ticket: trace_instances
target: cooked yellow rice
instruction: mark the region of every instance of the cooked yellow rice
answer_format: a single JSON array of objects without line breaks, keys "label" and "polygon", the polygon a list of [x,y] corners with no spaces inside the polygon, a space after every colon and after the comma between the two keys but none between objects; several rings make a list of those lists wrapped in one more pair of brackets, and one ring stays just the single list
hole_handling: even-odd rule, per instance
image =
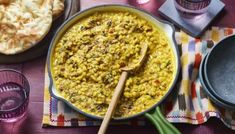
[{"label": "cooked yellow rice", "polygon": [[92,14],[81,20],[68,29],[56,45],[53,57],[52,70],[56,87],[56,88],[61,94],[61,95],[78,108],[87,113],[101,117],[105,115],[107,109],[111,99],[114,90],[119,80],[121,72],[121,67],[128,66],[128,64],[138,61],[143,43],[147,43],[149,48],[147,53],[147,57],[146,61],[140,69],[128,76],[122,95],[115,112],[115,117],[124,117],[133,115],[141,112],[151,107],[155,104],[165,95],[173,81],[174,71],[174,58],[172,49],[166,36],[159,28],[148,22],[144,19],[134,14],[126,12],[97,12],[99,13]]}]

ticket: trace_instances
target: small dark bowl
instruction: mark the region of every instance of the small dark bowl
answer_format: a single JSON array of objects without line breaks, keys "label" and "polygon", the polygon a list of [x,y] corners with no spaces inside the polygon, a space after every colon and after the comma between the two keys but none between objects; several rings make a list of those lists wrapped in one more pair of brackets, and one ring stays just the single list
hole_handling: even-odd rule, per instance
[{"label": "small dark bowl", "polygon": [[210,98],[214,103],[215,104],[218,106],[228,109],[233,110],[235,110],[235,107],[228,104],[222,101],[221,99],[217,98],[213,92],[213,88],[212,90],[208,85],[208,84],[205,79],[205,73],[204,69],[205,65],[205,61],[207,57],[206,55],[202,62],[200,66],[199,73],[200,83],[201,81],[202,87],[203,89]]},{"label": "small dark bowl", "polygon": [[209,89],[211,94],[219,100],[224,103],[235,109],[235,59],[233,56],[235,53],[235,35],[234,35],[227,37],[222,40],[216,45],[213,47],[211,51],[205,59],[204,64],[204,75],[205,81],[204,81]]}]

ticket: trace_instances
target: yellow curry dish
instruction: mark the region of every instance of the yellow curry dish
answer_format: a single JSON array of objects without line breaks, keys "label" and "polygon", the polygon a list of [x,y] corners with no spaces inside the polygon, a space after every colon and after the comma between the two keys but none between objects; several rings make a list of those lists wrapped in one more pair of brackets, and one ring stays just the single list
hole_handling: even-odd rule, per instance
[{"label": "yellow curry dish", "polygon": [[158,102],[168,91],[173,82],[175,73],[175,59],[173,50],[167,37],[163,31],[158,27],[137,15],[133,13],[122,11],[111,11],[109,12],[97,12],[89,15],[78,21],[70,27],[67,30],[61,37],[55,46],[52,57],[51,66],[53,76],[53,80],[57,91],[68,101],[73,105],[84,112],[96,116],[103,117],[105,114],[112,97],[115,88],[119,80],[121,73],[121,67],[125,67],[139,59],[140,54],[143,43],[148,43],[148,49],[146,61],[139,70],[130,74],[125,84],[123,92],[116,109],[114,117],[128,117],[144,111],[148,109]]}]

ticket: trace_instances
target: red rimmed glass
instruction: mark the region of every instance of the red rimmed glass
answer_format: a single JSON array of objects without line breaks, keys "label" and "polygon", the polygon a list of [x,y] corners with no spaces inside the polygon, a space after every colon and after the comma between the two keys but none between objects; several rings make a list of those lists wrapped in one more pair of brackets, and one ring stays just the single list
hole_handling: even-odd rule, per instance
[{"label": "red rimmed glass", "polygon": [[27,109],[29,101],[29,96],[30,88],[29,83],[25,76],[21,73],[17,71],[13,70],[0,70],[0,121],[7,122],[13,122],[17,121],[25,116],[26,114]]}]

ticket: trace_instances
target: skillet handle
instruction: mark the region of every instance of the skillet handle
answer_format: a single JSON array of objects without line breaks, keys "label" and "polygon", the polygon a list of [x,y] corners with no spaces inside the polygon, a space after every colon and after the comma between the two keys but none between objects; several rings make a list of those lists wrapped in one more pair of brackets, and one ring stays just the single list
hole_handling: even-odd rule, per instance
[{"label": "skillet handle", "polygon": [[158,130],[160,134],[181,134],[181,132],[179,132],[179,130],[169,122],[168,122],[162,114],[159,106],[157,107],[153,111],[146,113],[145,112],[145,117],[151,121]]}]

